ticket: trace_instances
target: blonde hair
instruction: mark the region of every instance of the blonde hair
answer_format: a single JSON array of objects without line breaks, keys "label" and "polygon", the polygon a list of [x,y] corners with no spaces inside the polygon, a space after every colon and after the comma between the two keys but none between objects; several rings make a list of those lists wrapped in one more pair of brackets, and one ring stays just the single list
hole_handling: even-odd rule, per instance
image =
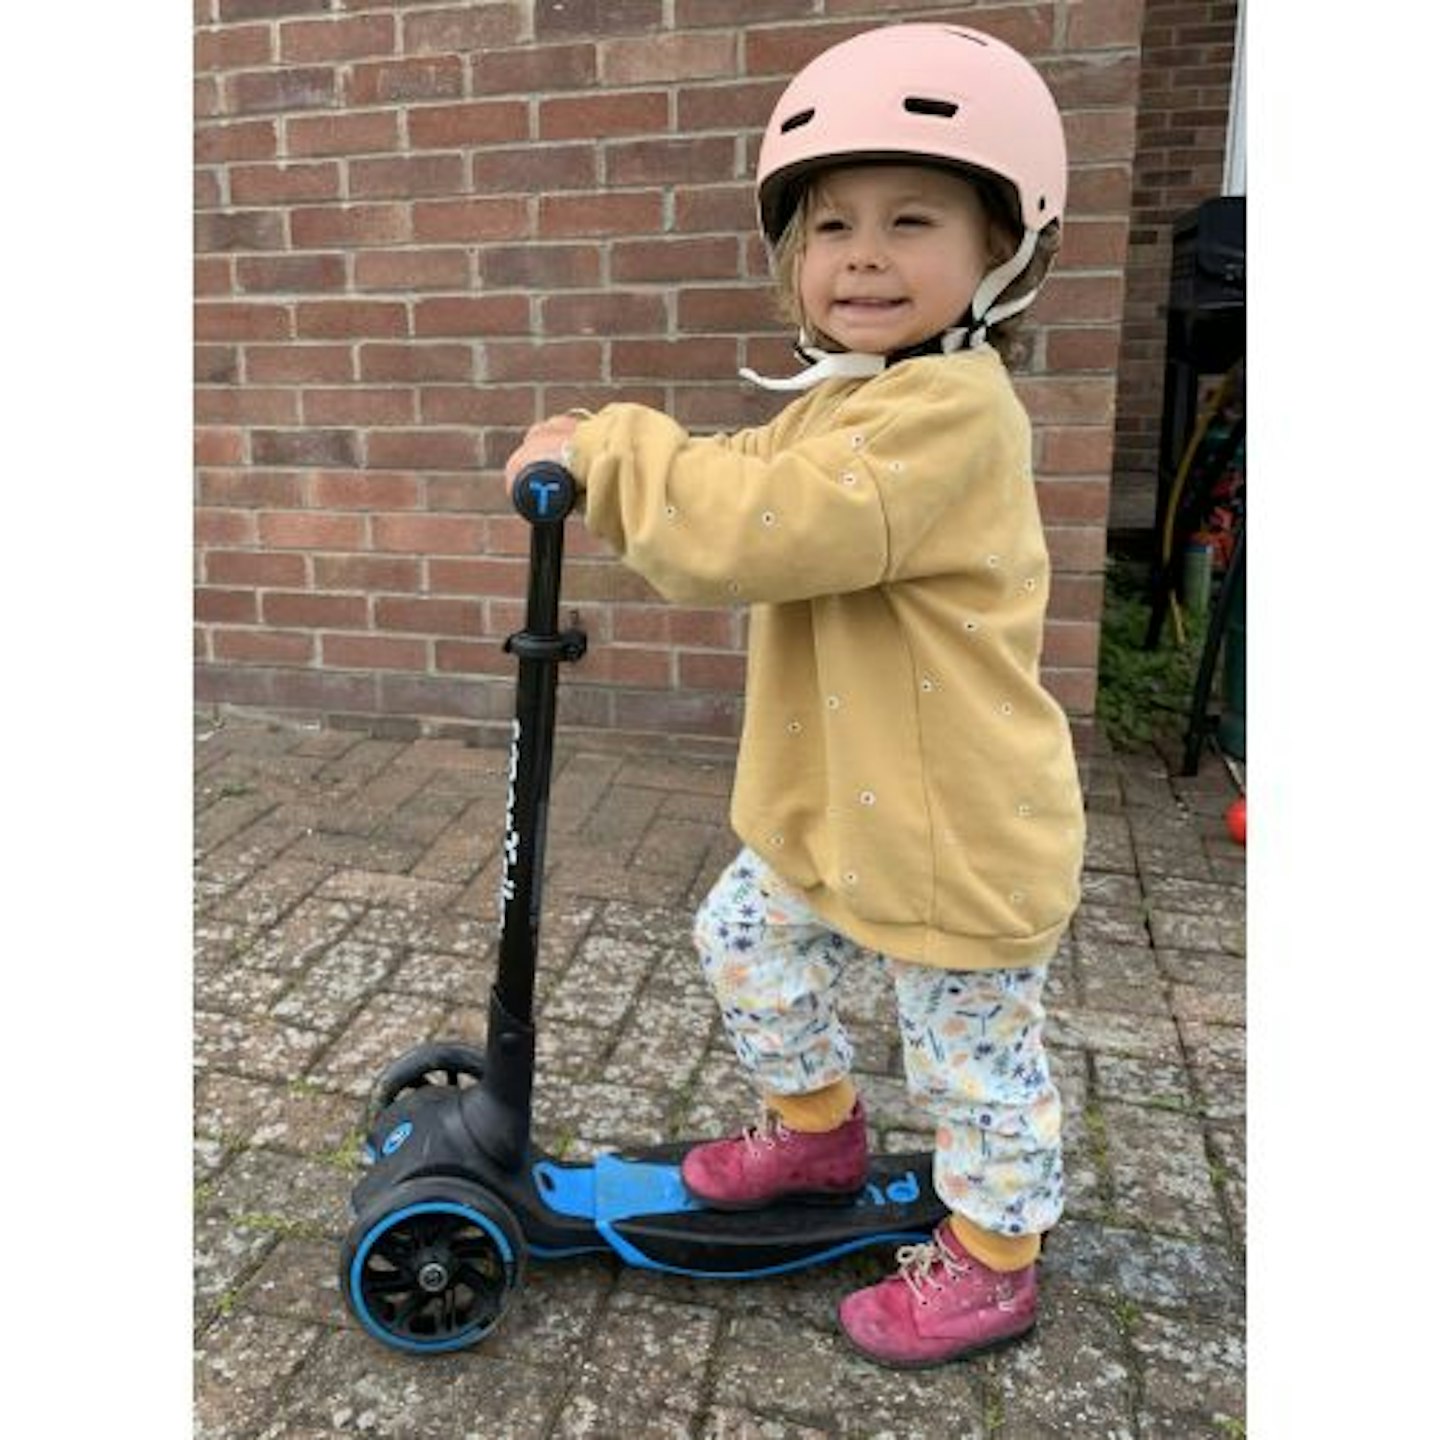
[{"label": "blonde hair", "polygon": [[[773,267],[781,318],[803,332],[822,349],[839,350],[844,348],[805,318],[799,294],[799,265],[804,253],[806,232],[815,206],[819,182],[839,167],[832,166],[806,177],[793,210],[773,249]],[[1016,199],[1008,186],[989,175],[948,166],[934,168],[958,175],[976,190],[990,224],[992,240],[1002,235],[1008,248],[992,254],[992,262],[999,265],[1017,249],[1023,233]],[[1006,288],[1001,298],[1019,296],[1038,286],[1046,276],[1060,243],[1058,219],[1041,230],[1034,255],[1024,271]],[[1012,369],[1024,360],[1029,348],[1018,333],[1028,312],[1023,311],[987,328],[986,340]]]}]

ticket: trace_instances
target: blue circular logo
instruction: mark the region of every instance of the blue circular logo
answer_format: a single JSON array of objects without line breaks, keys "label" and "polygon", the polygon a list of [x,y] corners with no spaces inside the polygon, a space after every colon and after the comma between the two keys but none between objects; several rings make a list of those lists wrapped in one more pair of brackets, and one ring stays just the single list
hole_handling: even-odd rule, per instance
[{"label": "blue circular logo", "polygon": [[413,1122],[405,1121],[395,1127],[386,1137],[382,1144],[381,1150],[383,1155],[388,1157],[394,1153],[407,1141],[413,1130]]}]

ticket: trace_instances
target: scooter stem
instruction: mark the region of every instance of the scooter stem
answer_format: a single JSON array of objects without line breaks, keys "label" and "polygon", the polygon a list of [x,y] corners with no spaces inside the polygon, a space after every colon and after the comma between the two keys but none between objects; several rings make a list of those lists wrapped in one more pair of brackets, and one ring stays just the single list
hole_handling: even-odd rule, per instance
[{"label": "scooter stem", "polygon": [[487,1146],[501,1163],[518,1166],[528,1145],[534,1047],[533,1002],[538,953],[546,830],[553,752],[558,666],[584,655],[587,636],[577,627],[559,631],[558,616],[565,519],[574,505],[578,488],[569,472],[554,462],[539,462],[522,469],[511,491],[516,510],[531,524],[530,571],[524,629],[508,637],[504,648],[518,658],[515,718],[513,722],[501,892],[501,932],[498,968],[490,999],[484,1084],[467,1094],[467,1117],[488,1139]]}]

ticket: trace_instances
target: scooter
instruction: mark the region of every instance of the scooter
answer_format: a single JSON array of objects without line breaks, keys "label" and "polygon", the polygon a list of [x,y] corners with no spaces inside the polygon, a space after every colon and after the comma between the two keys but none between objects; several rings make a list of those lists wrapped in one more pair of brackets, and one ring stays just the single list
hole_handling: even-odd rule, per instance
[{"label": "scooter", "polygon": [[947,1212],[931,1187],[928,1155],[873,1156],[867,1184],[853,1201],[822,1205],[788,1201],[744,1213],[708,1209],[685,1190],[679,1167],[690,1141],[572,1163],[549,1157],[531,1144],[531,1100],[536,1038],[533,1009],[559,666],[585,654],[586,636],[579,627],[557,628],[564,528],[578,492],[572,475],[560,465],[544,461],[523,469],[513,488],[514,505],[532,527],[525,627],[504,643],[518,661],[501,889],[501,937],[484,1049],[451,1040],[421,1044],[402,1055],[381,1074],[374,1089],[374,1118],[361,1154],[364,1172],[349,1197],[353,1221],[343,1242],[338,1279],[346,1304],[365,1331],[388,1347],[426,1356],[476,1345],[495,1329],[522,1284],[528,1263],[610,1251],[632,1266],[703,1278],[755,1278],[803,1269],[870,1246],[923,1242]]}]

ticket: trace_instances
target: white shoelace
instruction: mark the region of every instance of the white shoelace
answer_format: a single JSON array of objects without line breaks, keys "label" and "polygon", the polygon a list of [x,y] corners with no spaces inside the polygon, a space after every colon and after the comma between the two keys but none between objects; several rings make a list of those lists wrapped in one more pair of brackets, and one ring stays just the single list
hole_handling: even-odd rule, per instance
[{"label": "white shoelace", "polygon": [[756,1152],[760,1146],[771,1148],[780,1140],[790,1133],[777,1114],[762,1103],[760,1110],[760,1120],[758,1124],[745,1127],[740,1137],[751,1152]]},{"label": "white shoelace", "polygon": [[896,1257],[900,1267],[900,1276],[920,1303],[929,1304],[925,1291],[938,1292],[943,1288],[940,1278],[933,1273],[937,1262],[946,1275],[953,1279],[959,1279],[971,1272],[974,1267],[967,1261],[958,1259],[943,1245],[937,1242],[927,1242],[898,1248]]}]

